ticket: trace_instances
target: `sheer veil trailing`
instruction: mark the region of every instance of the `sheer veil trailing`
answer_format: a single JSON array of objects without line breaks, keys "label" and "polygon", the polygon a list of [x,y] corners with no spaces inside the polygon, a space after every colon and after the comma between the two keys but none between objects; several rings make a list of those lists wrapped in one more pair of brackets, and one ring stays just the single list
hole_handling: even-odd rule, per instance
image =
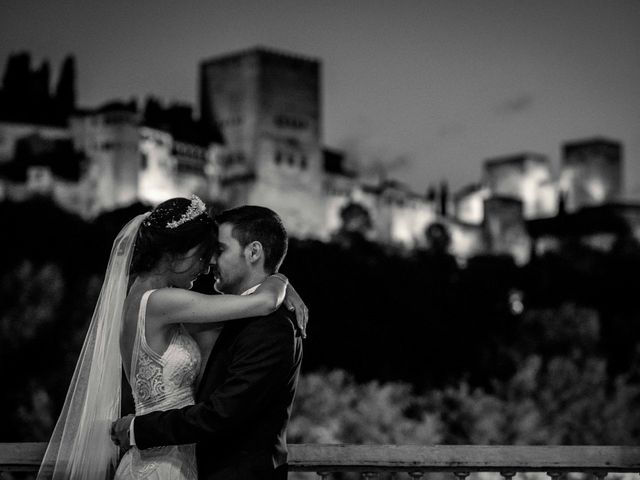
[{"label": "sheer veil trailing", "polygon": [[135,241],[140,224],[148,214],[142,214],[130,221],[120,232],[114,242],[100,295],[66,396],[65,402],[46,451],[37,479],[94,479],[98,480],[112,478],[117,465],[119,450],[110,440],[109,430],[111,423],[120,416],[121,381],[122,369],[119,341],[123,320],[123,309],[128,287],[129,271]]}]

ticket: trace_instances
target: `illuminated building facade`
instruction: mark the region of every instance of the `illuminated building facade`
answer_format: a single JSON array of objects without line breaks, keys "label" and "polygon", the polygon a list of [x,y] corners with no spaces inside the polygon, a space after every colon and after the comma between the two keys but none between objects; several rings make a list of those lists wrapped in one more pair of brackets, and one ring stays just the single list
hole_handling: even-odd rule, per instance
[{"label": "illuminated building facade", "polygon": [[[203,61],[199,70],[200,119],[194,119],[190,107],[181,105],[165,108],[150,99],[142,112],[134,104],[110,103],[94,110],[76,111],[67,117],[67,126],[50,126],[11,121],[0,121],[0,199],[23,200],[32,195],[51,195],[61,206],[86,218],[139,201],[154,205],[172,197],[198,194],[204,199],[231,207],[243,204],[266,205],[279,213],[292,237],[330,240],[343,225],[342,210],[354,204],[368,214],[370,228],[367,234],[369,240],[410,249],[426,246],[426,230],[437,223],[449,231],[451,253],[460,259],[487,252],[511,255],[522,265],[541,244],[553,244],[553,238],[542,231],[552,224],[537,221],[615,201],[620,195],[622,179],[622,148],[618,142],[598,138],[564,144],[559,177],[553,174],[548,158],[537,153],[523,153],[485,160],[481,182],[458,191],[451,200],[444,186],[439,193],[417,194],[399,182],[387,180],[370,183],[345,167],[344,153],[323,147],[321,99],[321,65],[319,60],[258,48]],[[626,208],[624,218],[634,225],[632,232],[640,239],[640,213]],[[532,247],[530,228],[535,230],[534,238],[544,240]]]},{"label": "illuminated building facade", "polygon": [[565,144],[563,148],[560,178],[560,186],[565,198],[565,208],[569,211],[575,211],[583,207],[594,206],[614,202],[620,198],[622,191],[622,148],[620,143],[602,138],[594,138]]},{"label": "illuminated building facade", "polygon": [[21,125],[0,123],[0,138],[4,138],[3,147],[7,152],[0,163],[0,193],[3,199],[20,201],[35,195],[49,195],[62,207],[89,220],[101,213],[141,202],[154,205],[174,196],[188,196],[194,192],[208,199],[215,193],[215,165],[216,151],[214,145],[205,146],[200,142],[186,141],[171,133],[169,128],[160,129],[148,126],[133,104],[112,103],[94,110],[79,111],[69,118],[69,128],[53,128],[35,125]]},{"label": "illuminated building facade", "polygon": [[521,154],[487,160],[484,165],[484,185],[492,195],[516,198],[523,202],[523,215],[527,218],[533,218],[551,216],[556,213],[557,201],[551,188],[547,194],[548,185],[552,185],[553,177],[548,158],[542,155],[534,153]]}]

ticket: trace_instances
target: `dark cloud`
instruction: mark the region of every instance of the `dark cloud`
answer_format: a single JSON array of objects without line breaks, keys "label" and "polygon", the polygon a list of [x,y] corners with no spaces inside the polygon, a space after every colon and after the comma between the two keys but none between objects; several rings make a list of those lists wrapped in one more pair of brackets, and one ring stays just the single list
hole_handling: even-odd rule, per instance
[{"label": "dark cloud", "polygon": [[523,93],[507,99],[495,106],[494,111],[500,115],[510,115],[522,113],[531,108],[534,102],[534,95],[527,93]]}]

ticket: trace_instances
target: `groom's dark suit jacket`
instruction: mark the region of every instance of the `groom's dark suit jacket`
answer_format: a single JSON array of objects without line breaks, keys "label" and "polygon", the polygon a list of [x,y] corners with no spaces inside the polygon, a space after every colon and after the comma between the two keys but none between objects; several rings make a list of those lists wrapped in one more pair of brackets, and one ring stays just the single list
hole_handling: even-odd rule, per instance
[{"label": "groom's dark suit jacket", "polygon": [[164,445],[197,443],[197,454],[199,479],[219,480],[226,479],[267,479],[286,474],[287,449],[286,444],[286,428],[290,415],[302,359],[302,341],[295,327],[295,319],[286,309],[281,308],[268,316],[233,321],[226,324],[211,353],[200,385],[196,405],[164,412],[154,412],[136,417],[134,429],[136,444],[141,449]]}]

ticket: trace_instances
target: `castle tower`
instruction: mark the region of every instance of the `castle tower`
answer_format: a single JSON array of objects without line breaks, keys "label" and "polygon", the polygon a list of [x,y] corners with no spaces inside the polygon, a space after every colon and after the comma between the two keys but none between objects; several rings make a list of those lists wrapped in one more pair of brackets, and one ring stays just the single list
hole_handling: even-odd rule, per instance
[{"label": "castle tower", "polygon": [[222,200],[231,205],[251,203],[264,205],[274,209],[281,215],[288,229],[298,235],[322,231],[325,214],[322,196],[321,110],[320,99],[320,61],[259,48],[207,60],[200,65],[200,113],[206,128],[220,132],[225,143],[224,154],[221,158],[221,190]]},{"label": "castle tower", "polygon": [[563,147],[560,180],[561,187],[566,199],[566,210],[571,211],[587,206],[598,205],[613,201],[622,194],[622,148],[621,143],[601,138],[596,138],[567,143]]},{"label": "castle tower", "polygon": [[555,206],[555,201],[548,201],[545,195],[549,192],[547,186],[552,178],[549,162],[546,156],[534,153],[524,153],[515,155],[487,160],[484,165],[484,184],[492,195],[513,197],[523,201],[525,219],[543,216],[550,216],[556,212],[549,211],[549,205]]}]

